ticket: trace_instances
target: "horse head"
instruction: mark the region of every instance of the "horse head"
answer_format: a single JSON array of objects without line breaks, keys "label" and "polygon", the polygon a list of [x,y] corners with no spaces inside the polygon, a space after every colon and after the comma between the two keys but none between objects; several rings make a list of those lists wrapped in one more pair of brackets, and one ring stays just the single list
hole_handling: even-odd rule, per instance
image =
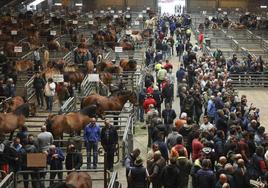
[{"label": "horse head", "polygon": [[53,118],[57,115],[51,114],[49,114],[44,124],[46,127],[48,132],[52,132]]},{"label": "horse head", "polygon": [[136,106],[137,104],[138,106],[137,97],[137,96],[135,92],[128,90],[122,90],[120,94],[118,95],[121,95],[125,97],[129,102]]},{"label": "horse head", "polygon": [[32,103],[29,103],[29,108],[30,106],[29,112],[31,116],[35,116],[37,111],[36,104],[34,102],[30,102]]}]

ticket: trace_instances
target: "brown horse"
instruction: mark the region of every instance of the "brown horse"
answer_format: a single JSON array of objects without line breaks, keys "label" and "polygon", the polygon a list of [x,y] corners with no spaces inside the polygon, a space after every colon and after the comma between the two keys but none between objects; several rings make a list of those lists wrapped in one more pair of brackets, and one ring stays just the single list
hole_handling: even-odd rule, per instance
[{"label": "brown horse", "polygon": [[90,175],[86,172],[71,172],[66,178],[65,182],[56,183],[51,186],[51,188],[85,188],[92,188],[92,180]]},{"label": "brown horse", "polygon": [[62,137],[63,133],[71,134],[75,133],[76,134],[80,134],[81,130],[91,121],[91,117],[95,117],[96,115],[96,110],[97,106],[95,105],[91,105],[84,108],[79,112],[71,112],[66,114],[56,115],[49,115],[46,121],[47,130],[51,132],[55,137]]},{"label": "brown horse", "polygon": [[126,51],[131,50],[135,50],[134,44],[133,44],[126,39],[125,39],[119,43],[119,46],[123,48],[123,50],[128,50]]},{"label": "brown horse", "polygon": [[72,84],[78,85],[80,82],[81,84],[85,76],[82,72],[78,71],[80,72],[68,72],[64,73],[64,79],[66,82],[70,82]]},{"label": "brown horse", "polygon": [[21,61],[17,61],[15,65],[15,70],[19,72],[26,71],[33,68],[34,65],[32,61],[28,60],[19,60]]},{"label": "brown horse", "polygon": [[108,97],[97,95],[99,94],[93,94],[86,97],[82,100],[81,104],[81,108],[92,105],[96,105],[97,107],[97,115],[103,119],[103,115],[104,115],[106,111],[121,111],[127,101],[130,101],[132,104],[137,105],[137,97],[135,93],[131,91],[120,91],[117,95]]},{"label": "brown horse", "polygon": [[42,76],[47,80],[48,78],[52,78],[54,75],[61,74],[60,70],[57,69],[53,67],[52,68],[48,68],[42,72]]},{"label": "brown horse", "polygon": [[22,115],[17,115],[13,113],[0,113],[0,134],[11,133],[18,128],[20,128],[24,125],[25,121],[25,117]]},{"label": "brown horse", "polygon": [[96,69],[98,73],[104,72],[105,70],[106,69],[112,67],[113,67],[113,63],[110,61],[102,61],[96,65]]},{"label": "brown horse", "polygon": [[94,65],[93,61],[90,60],[86,62],[86,65],[87,73],[92,74],[94,71]]},{"label": "brown horse", "polygon": [[120,66],[122,67],[123,71],[136,71],[137,69],[137,62],[134,60],[133,59],[129,60],[125,59],[121,59],[120,62]]},{"label": "brown horse", "polygon": [[12,99],[8,101],[4,101],[3,106],[3,111],[6,112],[12,112],[16,110],[14,109],[16,109],[21,105],[25,103],[25,102],[23,98],[19,96],[16,96],[12,98]]}]

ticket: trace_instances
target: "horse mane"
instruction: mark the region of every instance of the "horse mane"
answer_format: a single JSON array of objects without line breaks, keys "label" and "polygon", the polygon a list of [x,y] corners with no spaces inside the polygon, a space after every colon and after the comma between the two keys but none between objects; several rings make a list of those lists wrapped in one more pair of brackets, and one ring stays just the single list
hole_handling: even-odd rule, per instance
[{"label": "horse mane", "polygon": [[29,105],[30,104],[26,103],[24,104],[23,104],[16,108],[14,112],[12,113],[15,115],[20,116],[18,115],[23,115],[25,117],[29,117]]}]

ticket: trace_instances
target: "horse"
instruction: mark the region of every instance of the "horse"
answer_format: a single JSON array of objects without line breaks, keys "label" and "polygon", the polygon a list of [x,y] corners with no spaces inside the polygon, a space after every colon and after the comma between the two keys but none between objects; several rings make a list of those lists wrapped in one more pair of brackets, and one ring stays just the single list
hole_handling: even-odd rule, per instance
[{"label": "horse", "polygon": [[126,39],[125,39],[119,43],[119,46],[123,48],[124,51],[132,50],[130,51],[135,50],[135,48],[134,44]]},{"label": "horse", "polygon": [[21,61],[17,61],[15,64],[15,70],[18,72],[26,71],[33,68],[34,64],[32,61],[28,60],[19,60]]},{"label": "horse", "polygon": [[51,51],[55,50],[56,51],[60,51],[61,50],[61,46],[59,42],[55,40],[51,40],[53,41],[49,41],[48,44],[48,49]]},{"label": "horse", "polygon": [[16,97],[10,98],[12,99],[8,101],[4,101],[3,104],[3,112],[7,112],[6,113],[15,111],[15,109],[19,107],[21,105],[25,103],[25,101],[22,97],[18,96],[14,96]]},{"label": "horse", "polygon": [[48,131],[50,131],[53,135],[53,136],[57,138],[62,137],[63,133],[66,133],[71,135],[75,134],[79,135],[82,129],[90,122],[92,118],[96,116],[96,112],[97,106],[95,105],[89,105],[84,108],[78,112],[70,112],[66,114],[53,115],[49,115],[45,123]]},{"label": "horse", "polygon": [[56,69],[58,68],[51,67],[53,68],[47,68],[47,69],[43,71],[41,75],[47,80],[49,78],[53,78],[54,75],[61,74],[60,70]]},{"label": "horse", "polygon": [[92,74],[94,71],[94,65],[93,61],[90,60],[86,62],[86,66],[87,72],[88,74]]},{"label": "horse", "polygon": [[96,71],[99,73],[106,71],[104,70],[110,67],[113,67],[113,63],[110,61],[104,61],[100,60],[101,62],[96,65]]},{"label": "horse", "polygon": [[65,182],[61,182],[53,184],[51,187],[52,188],[92,188],[92,180],[90,175],[86,172],[70,172],[72,173],[68,174],[65,180]]},{"label": "horse", "polygon": [[77,88],[78,88],[78,84],[81,84],[84,79],[85,75],[81,72],[75,71],[77,72],[68,72],[64,73],[64,78],[65,82],[70,82],[70,83],[75,85],[76,87]]},{"label": "horse", "polygon": [[123,108],[126,102],[129,101],[134,105],[137,105],[137,97],[135,92],[130,91],[126,90],[127,91],[120,91],[117,95],[108,97],[102,96],[101,96],[98,94],[92,94],[82,99],[81,104],[81,108],[92,105],[97,105],[97,111],[96,109],[97,116],[103,119],[104,119],[104,115],[106,111],[121,111]]},{"label": "horse", "polygon": [[129,60],[125,59],[121,59],[119,65],[122,67],[123,71],[136,71],[137,69],[137,62],[135,60],[131,59]]}]

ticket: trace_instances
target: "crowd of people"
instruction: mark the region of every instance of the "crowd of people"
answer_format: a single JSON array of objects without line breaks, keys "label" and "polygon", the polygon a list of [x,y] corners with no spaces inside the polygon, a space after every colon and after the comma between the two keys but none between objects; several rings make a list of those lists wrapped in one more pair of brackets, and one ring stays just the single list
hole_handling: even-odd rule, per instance
[{"label": "crowd of people", "polygon": [[[86,165],[87,169],[97,169],[99,150],[98,142],[100,142],[102,147],[107,155],[107,168],[109,171],[113,171],[114,155],[118,147],[118,136],[117,129],[112,125],[108,119],[105,120],[102,130],[94,117],[92,120],[85,128],[84,133],[84,140],[77,142],[71,138],[69,141],[66,148],[62,147],[58,147],[62,144],[55,141],[52,134],[48,132],[46,126],[41,126],[41,133],[35,136],[29,133],[26,127],[23,127],[17,134],[15,138],[11,143],[2,135],[0,142],[0,165],[1,171],[6,173],[13,172],[18,172],[23,175],[24,183],[25,188],[29,188],[29,176],[31,176],[31,182],[33,188],[45,187],[45,182],[43,181],[46,175],[46,170],[56,170],[49,173],[50,185],[53,185],[56,176],[59,181],[63,181],[63,170],[67,170],[69,172],[74,170],[78,170],[83,166],[82,145],[84,141],[86,148],[86,154],[87,158]],[[46,155],[47,161],[45,162],[49,168],[31,168],[27,162],[27,153],[42,153]],[[22,172],[24,171],[32,171],[30,172]],[[4,177],[4,173],[0,175]],[[93,156],[93,162],[91,159]]]},{"label": "crowd of people", "polygon": [[[145,88],[139,93],[139,117],[141,122],[145,122],[144,128],[148,129],[148,147],[150,147],[147,157],[143,161],[140,149],[135,149],[125,160],[126,176],[130,188],[142,188],[152,184],[152,188],[162,188],[191,187],[196,188],[251,187],[250,180],[256,180],[261,177],[264,182],[268,180],[267,166],[268,162],[267,137],[264,126],[260,122],[260,110],[249,104],[245,95],[239,97],[238,93],[232,86],[232,81],[228,76],[230,71],[234,68],[234,64],[222,63],[220,56],[210,56],[206,54],[196,53],[189,39],[183,43],[183,57],[179,68],[176,72],[176,80],[172,76],[172,64],[165,56],[159,59],[154,58],[154,70],[149,68],[145,76]],[[177,82],[176,97],[178,97],[180,110],[176,111],[172,108],[175,97],[173,93],[175,92],[174,81]],[[166,32],[164,37],[156,40],[164,41],[170,32]],[[166,18],[168,24],[172,23],[172,18]],[[169,98],[165,94],[166,86],[168,88]],[[161,109],[164,100],[165,109]],[[159,33],[156,37],[162,36]],[[165,32],[161,30],[157,33]]]}]

